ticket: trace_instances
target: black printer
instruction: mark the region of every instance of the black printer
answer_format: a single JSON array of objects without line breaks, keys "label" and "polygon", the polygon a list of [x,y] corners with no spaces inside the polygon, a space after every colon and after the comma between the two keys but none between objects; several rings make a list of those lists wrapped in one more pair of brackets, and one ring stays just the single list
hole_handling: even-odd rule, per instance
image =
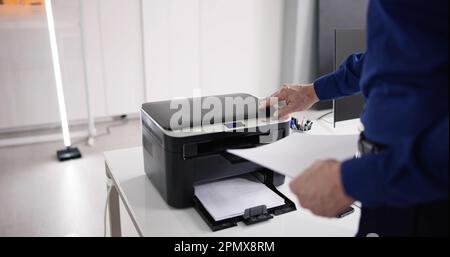
[{"label": "black printer", "polygon": [[[274,108],[261,111],[258,107],[258,98],[248,94],[231,94],[217,96],[181,99],[146,103],[142,105],[141,112],[145,171],[152,183],[170,206],[177,208],[184,208],[194,206],[213,231],[234,226],[240,221],[250,224],[271,218],[276,215],[295,210],[295,204],[275,188],[284,183],[284,176],[241,158],[225,152],[229,149],[237,149],[254,147],[286,137],[289,133],[289,122],[272,118]],[[220,221],[215,221],[194,194],[194,186],[198,184],[241,175],[252,173],[264,184],[286,200],[284,205],[268,209],[263,206],[249,206],[244,215]]]}]

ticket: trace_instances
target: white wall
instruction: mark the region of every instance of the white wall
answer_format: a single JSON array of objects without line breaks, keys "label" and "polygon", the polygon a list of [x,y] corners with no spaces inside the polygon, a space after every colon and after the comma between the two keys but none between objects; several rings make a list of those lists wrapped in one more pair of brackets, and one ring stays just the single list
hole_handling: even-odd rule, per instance
[{"label": "white wall", "polygon": [[[70,121],[87,119],[85,82],[88,83],[92,109],[95,117],[100,117],[137,112],[142,102],[184,96],[191,96],[194,88],[201,88],[204,95],[238,92],[247,92],[262,97],[271,93],[284,82],[306,82],[310,80],[313,58],[314,6],[314,0],[89,0],[53,0],[68,113]],[[3,5],[0,10],[0,129],[36,125],[59,122],[56,97],[45,16],[41,7],[34,7],[18,17],[10,15]],[[288,3],[295,1],[294,19],[286,21],[284,15],[291,7]],[[86,71],[83,66],[83,45],[86,59]],[[286,29],[286,24],[295,24]]]},{"label": "white wall", "polygon": [[164,99],[169,99],[175,96],[192,96],[192,88],[199,87],[200,83],[199,72],[199,55],[200,51],[199,46],[199,24],[200,20],[199,7],[199,0],[142,0],[142,12],[145,61],[146,99],[148,101]]},{"label": "white wall", "polygon": [[206,94],[245,92],[260,96],[265,96],[272,93],[280,85],[281,66],[283,11],[284,1],[276,0],[201,0],[200,42],[201,46],[201,86]]},{"label": "white wall", "polygon": [[[106,115],[114,115],[126,113],[137,113],[144,99],[143,63],[142,38],[140,8],[140,4],[139,0],[97,0],[99,3],[99,16],[101,44],[103,71],[104,77],[106,104]],[[89,2],[93,0],[83,0]]]},{"label": "white wall", "polygon": [[[86,96],[83,85],[88,84],[93,114],[97,117],[117,115],[137,112],[140,105],[144,99],[143,62],[142,37],[140,10],[140,0],[128,0],[125,5],[123,0],[54,0],[55,4],[56,22],[61,24],[65,19],[77,25],[69,33],[73,36],[64,41],[59,30],[59,44],[64,47],[71,46],[71,49],[60,49],[63,61],[63,70],[69,70],[73,73],[82,70],[76,74],[63,76],[67,80],[64,86],[71,88],[68,84],[75,83],[77,91],[66,92],[67,106],[71,105],[70,99],[74,99],[85,106]],[[79,111],[82,107],[73,102],[72,106],[77,106]],[[86,61],[86,71],[83,67],[83,61]],[[69,117],[75,118],[75,115],[69,113]],[[81,118],[86,118],[86,111]],[[84,55],[81,48],[84,47]]]},{"label": "white wall", "polygon": [[43,119],[46,122],[54,122],[58,121],[58,117],[56,94],[52,72],[50,49],[45,19],[39,7],[32,7],[22,10],[17,10],[17,8],[5,6],[0,6],[0,128],[12,126],[16,126],[41,123]]},{"label": "white wall", "polygon": [[[137,112],[144,99],[143,64],[140,0],[130,0],[126,1],[114,0],[53,0],[55,18],[68,116],[71,121],[87,119],[85,83],[87,81],[91,95],[91,104],[94,115],[100,117]],[[32,126],[59,122],[56,94],[44,7],[14,7],[0,6],[0,129],[15,127]],[[87,71],[83,65],[83,43],[84,42]],[[80,21],[84,26],[84,41],[81,36]]]},{"label": "white wall", "polygon": [[317,30],[318,26],[317,21],[317,0],[285,0],[284,22],[283,31],[284,29],[283,46],[282,83],[310,83],[314,81],[317,70]]},{"label": "white wall", "polygon": [[284,1],[279,0],[142,0],[143,7],[142,11],[143,17],[146,81],[146,99],[150,101],[182,96],[192,96],[193,88],[201,88],[203,95],[221,94],[235,92],[246,92],[261,96],[266,95],[274,91],[280,84],[281,68],[283,9]]}]

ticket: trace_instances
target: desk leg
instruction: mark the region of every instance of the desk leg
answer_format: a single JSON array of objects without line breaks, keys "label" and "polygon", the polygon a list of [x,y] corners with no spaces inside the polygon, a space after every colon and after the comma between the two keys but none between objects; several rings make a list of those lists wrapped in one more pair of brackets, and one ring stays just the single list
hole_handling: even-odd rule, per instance
[{"label": "desk leg", "polygon": [[[111,189],[108,202],[109,220],[110,229],[110,233],[112,237],[121,237],[121,227],[120,212],[120,208],[119,195],[114,183],[110,183],[112,184],[107,186],[108,191],[110,186],[112,188]],[[111,180],[110,171],[108,165],[104,165],[106,166],[106,173],[107,179]]]}]

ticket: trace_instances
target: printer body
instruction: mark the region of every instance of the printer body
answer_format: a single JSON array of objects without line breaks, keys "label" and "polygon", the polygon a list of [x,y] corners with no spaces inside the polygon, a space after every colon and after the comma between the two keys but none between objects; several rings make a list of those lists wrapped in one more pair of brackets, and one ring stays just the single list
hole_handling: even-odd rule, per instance
[{"label": "printer body", "polygon": [[[195,115],[195,111],[192,107],[199,104],[204,107],[208,97],[182,99],[167,101],[162,101],[142,104],[141,112],[143,149],[145,171],[150,180],[160,194],[169,205],[176,208],[183,208],[196,206],[202,216],[214,231],[231,226],[242,218],[237,218],[219,223],[215,222],[203,208],[194,193],[194,185],[251,173],[255,174],[261,181],[269,187],[275,189],[284,183],[285,176],[226,152],[227,149],[239,149],[255,147],[278,140],[285,137],[289,134],[289,122],[271,118],[273,109],[259,110],[257,97],[246,94],[227,95],[215,96],[216,102],[222,106],[216,119],[205,122],[203,118],[211,112],[213,107],[200,110],[201,115]],[[252,106],[243,108],[237,108],[233,105],[232,112],[226,113],[227,99],[247,99]],[[286,206],[271,211],[279,214],[296,209],[295,205],[287,198],[283,196],[286,200]],[[185,116],[173,121],[175,115],[181,112],[180,108],[184,104],[190,106],[190,110],[184,112]]]}]

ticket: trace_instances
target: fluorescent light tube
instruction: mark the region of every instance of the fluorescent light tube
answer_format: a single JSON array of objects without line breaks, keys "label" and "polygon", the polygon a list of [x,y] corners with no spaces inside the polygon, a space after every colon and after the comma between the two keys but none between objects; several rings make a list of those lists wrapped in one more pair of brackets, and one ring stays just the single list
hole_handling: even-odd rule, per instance
[{"label": "fluorescent light tube", "polygon": [[52,56],[53,68],[55,78],[57,93],[60,116],[61,122],[64,141],[64,145],[67,147],[71,147],[71,142],[67,117],[63,86],[59,57],[55,26],[52,5],[52,0],[45,0],[45,6],[48,25],[49,34],[50,38],[50,43]]}]

